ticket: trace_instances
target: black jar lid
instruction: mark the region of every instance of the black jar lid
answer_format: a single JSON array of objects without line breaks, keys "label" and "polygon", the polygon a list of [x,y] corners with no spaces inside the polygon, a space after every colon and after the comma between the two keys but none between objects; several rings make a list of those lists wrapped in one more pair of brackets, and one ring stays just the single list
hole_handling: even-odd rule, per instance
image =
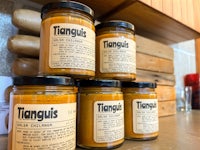
[{"label": "black jar lid", "polygon": [[124,81],[120,84],[122,84],[122,87],[127,88],[156,88],[157,86],[157,84],[156,83],[148,82],[128,82]]},{"label": "black jar lid", "polygon": [[69,1],[65,2],[56,2],[48,3],[42,7],[41,12],[41,17],[42,19],[44,15],[50,11],[58,9],[71,9],[80,11],[90,15],[92,18],[94,15],[94,14],[93,10],[89,7],[81,3],[73,1]]},{"label": "black jar lid", "polygon": [[43,76],[33,77],[22,76],[18,77],[14,77],[13,80],[13,84],[16,85],[36,85],[53,86],[61,85],[68,86],[74,86],[75,84],[73,79],[69,77],[52,76],[48,76],[44,77]]},{"label": "black jar lid", "polygon": [[81,80],[77,82],[77,86],[82,87],[121,87],[121,82],[118,80]]},{"label": "black jar lid", "polygon": [[126,28],[130,30],[134,31],[134,25],[129,22],[124,21],[120,20],[113,20],[109,21],[103,22],[95,26],[96,30],[101,29],[105,27],[119,27]]}]

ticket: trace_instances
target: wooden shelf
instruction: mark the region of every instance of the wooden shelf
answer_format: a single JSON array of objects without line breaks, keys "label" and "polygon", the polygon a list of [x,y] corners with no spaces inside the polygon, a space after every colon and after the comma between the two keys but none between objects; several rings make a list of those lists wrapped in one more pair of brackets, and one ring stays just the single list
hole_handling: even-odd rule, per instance
[{"label": "wooden shelf", "polygon": [[[165,117],[159,118],[159,135],[157,140],[147,141],[141,141],[125,140],[124,144],[120,147],[114,150],[136,150],[134,149],[143,150],[147,149],[166,150],[170,150],[168,149],[177,150],[187,150],[189,149],[198,150],[200,146],[200,137],[199,133],[200,129],[200,125],[199,127],[200,121],[199,117],[200,115],[200,111],[198,110],[193,110],[189,113],[182,112],[178,112],[176,115]],[[0,140],[1,150],[7,150],[7,135],[0,135]],[[80,148],[76,148],[76,150],[85,150]]]},{"label": "wooden shelf", "polygon": [[[135,25],[136,33],[143,36],[160,42],[166,44],[171,44],[180,42],[188,40],[195,39],[200,37],[200,33],[188,27],[182,23],[177,21],[170,17],[147,5],[137,0],[109,0],[105,1],[99,0],[75,0],[81,2],[91,7],[95,12],[95,19],[99,21],[116,20],[123,20],[128,21],[134,24]],[[31,0],[33,1],[42,4],[44,4],[53,1],[51,0]]]}]

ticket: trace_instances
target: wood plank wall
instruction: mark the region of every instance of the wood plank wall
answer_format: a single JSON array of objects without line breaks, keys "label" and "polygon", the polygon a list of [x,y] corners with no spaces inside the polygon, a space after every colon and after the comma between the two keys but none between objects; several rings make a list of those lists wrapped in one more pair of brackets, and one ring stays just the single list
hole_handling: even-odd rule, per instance
[{"label": "wood plank wall", "polygon": [[195,40],[195,44],[196,54],[196,72],[199,73],[200,73],[200,38],[199,38]]},{"label": "wood plank wall", "polygon": [[173,49],[168,46],[144,37],[137,35],[136,36],[136,64],[137,70],[136,77],[136,81],[141,82],[156,82],[158,86],[157,86],[156,90],[159,106],[159,115],[160,117],[165,116],[176,114],[176,93],[175,86],[174,65],[173,61],[174,57],[174,54]]},{"label": "wood plank wall", "polygon": [[196,19],[199,18],[200,18],[200,0],[138,0],[156,9],[165,14],[186,25],[199,32],[200,32],[200,19]]}]

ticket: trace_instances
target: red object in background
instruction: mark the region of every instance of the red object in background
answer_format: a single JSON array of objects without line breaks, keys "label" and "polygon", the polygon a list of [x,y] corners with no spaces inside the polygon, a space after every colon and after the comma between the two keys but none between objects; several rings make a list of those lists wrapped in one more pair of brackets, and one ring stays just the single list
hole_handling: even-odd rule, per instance
[{"label": "red object in background", "polygon": [[192,86],[192,109],[200,109],[200,74],[196,73],[192,74],[189,74],[185,75],[184,80],[184,85],[187,86]]}]

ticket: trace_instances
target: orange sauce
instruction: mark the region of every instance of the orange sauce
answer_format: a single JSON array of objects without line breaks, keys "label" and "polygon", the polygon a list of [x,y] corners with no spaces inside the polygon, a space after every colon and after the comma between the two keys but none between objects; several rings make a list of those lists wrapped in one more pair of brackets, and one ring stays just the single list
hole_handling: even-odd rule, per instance
[{"label": "orange sauce", "polygon": [[[10,95],[10,105],[9,122],[8,145],[8,150],[16,150],[30,145],[38,147],[45,144],[50,146],[49,142],[45,142],[52,139],[52,135],[44,139],[45,135],[41,134],[34,135],[33,132],[36,133],[42,131],[47,137],[47,132],[53,135],[53,132],[59,132],[53,129],[57,126],[59,130],[64,130],[71,133],[74,137],[74,138],[63,136],[63,138],[69,139],[74,145],[71,146],[75,148],[75,139],[76,105],[76,96],[77,88],[73,86],[64,86],[60,85],[56,86],[47,85],[49,86],[41,85],[22,85],[20,86],[14,86],[14,87]],[[71,117],[72,120],[74,120],[70,126],[73,127],[70,131],[65,129],[65,126],[61,127],[60,121],[68,120],[69,116],[70,116],[67,111],[71,111],[72,110],[74,111]],[[45,125],[51,125],[52,129],[47,127],[43,128],[41,127],[39,131],[34,125],[40,126]],[[38,142],[30,139],[33,136],[38,136]],[[54,141],[60,142],[58,137],[54,136],[57,138]],[[45,111],[47,118],[43,116]],[[24,136],[25,133],[30,136]],[[33,114],[30,119],[31,112]],[[70,110],[69,107],[74,107]],[[27,125],[26,127],[21,125]],[[45,139],[46,141],[41,141]],[[33,113],[36,112],[36,115]],[[51,116],[48,114],[51,113]]]},{"label": "orange sauce", "polygon": [[[83,12],[67,8],[65,9],[61,9],[53,10],[44,15],[41,25],[41,44],[40,55],[39,70],[40,74],[47,75],[69,75],[74,77],[81,78],[93,77],[95,74],[95,29],[92,18],[91,16]],[[54,36],[55,32],[58,32],[58,29],[65,28],[71,29],[71,33],[76,31],[81,33],[86,32],[86,37],[81,39],[77,39],[78,36],[74,37],[69,37],[63,35],[57,39],[58,35]],[[54,25],[60,28],[53,29]],[[58,39],[59,43],[57,42],[51,42]],[[50,30],[54,30],[52,34]],[[59,40],[63,40],[61,43]],[[81,62],[80,59],[84,59]],[[91,57],[86,57],[89,55]]]},{"label": "orange sauce", "polygon": [[[149,131],[144,128],[142,132],[136,129],[137,127],[133,125],[138,123],[136,122],[138,121],[135,120],[140,119],[141,122],[140,123],[141,126],[145,125],[145,123],[141,121],[141,116],[148,118],[149,116],[154,117],[155,117],[153,121],[158,120],[158,114],[155,114],[157,110],[158,112],[158,106],[148,112],[149,114],[146,114],[139,110],[137,108],[137,111],[135,109],[136,109],[133,105],[134,101],[139,101],[143,103],[149,103],[153,101],[157,105],[158,105],[157,100],[157,96],[153,88],[136,88],[124,87],[122,88],[124,99],[124,105],[125,113],[124,111],[125,123],[125,137],[126,139],[141,140],[148,140],[155,139],[157,138],[159,134],[158,127],[158,122],[156,123],[152,123],[152,120],[145,119],[146,122],[153,124],[154,128],[156,126],[157,128],[150,131]],[[137,118],[139,116],[135,115],[138,114],[136,113],[140,111],[140,115],[142,115]],[[151,113],[153,114],[150,115],[150,112]],[[144,110],[145,111],[147,112],[148,111]],[[136,121],[135,123],[133,122]]]},{"label": "orange sauce", "polygon": [[[124,142],[124,129],[123,125],[124,123],[123,114],[119,117],[115,119],[112,118],[112,112],[109,116],[109,117],[104,113],[99,114],[96,110],[95,105],[96,107],[97,103],[106,105],[107,104],[121,104],[123,99],[123,96],[121,92],[120,88],[108,87],[81,87],[79,93],[78,105],[77,132],[77,145],[84,148],[91,148],[89,149],[97,148],[95,149],[102,148],[106,148],[106,149],[118,147]],[[113,123],[113,130],[105,124],[107,124],[112,125],[112,123],[108,123],[110,119],[114,121],[112,122],[118,122],[114,125]],[[103,120],[102,118],[98,118],[94,116],[99,116],[103,117],[107,116],[107,120]],[[98,135],[98,131],[95,130],[101,130],[101,135]],[[113,135],[112,135],[115,130],[116,135],[113,137]],[[119,127],[116,131],[115,126]],[[106,125],[103,128],[102,124]],[[113,138],[115,139],[111,139],[111,136]],[[106,133],[105,131],[106,128]],[[97,138],[100,137],[102,138]]]},{"label": "orange sauce", "polygon": [[[136,77],[136,70],[135,72],[136,67],[135,60],[136,54],[135,47],[134,42],[135,44],[135,37],[133,31],[130,30],[125,28],[121,28],[116,26],[112,26],[110,27],[103,27],[99,29],[97,27],[96,32],[97,33],[96,40],[96,77],[98,78],[109,79],[130,80],[134,80]],[[109,49],[102,44],[107,41],[108,41],[108,45],[117,42],[115,43],[125,44],[129,44],[129,46],[130,50],[128,48],[124,48],[122,53],[119,51],[120,47],[116,47],[112,48],[114,52],[110,51],[109,53]],[[129,70],[125,67],[129,66]],[[122,56],[124,60],[120,60],[118,59],[122,59]],[[129,59],[128,61],[127,57],[128,55]],[[125,70],[121,70],[124,68],[126,68]],[[129,51],[133,51],[131,52],[127,52]]]}]

